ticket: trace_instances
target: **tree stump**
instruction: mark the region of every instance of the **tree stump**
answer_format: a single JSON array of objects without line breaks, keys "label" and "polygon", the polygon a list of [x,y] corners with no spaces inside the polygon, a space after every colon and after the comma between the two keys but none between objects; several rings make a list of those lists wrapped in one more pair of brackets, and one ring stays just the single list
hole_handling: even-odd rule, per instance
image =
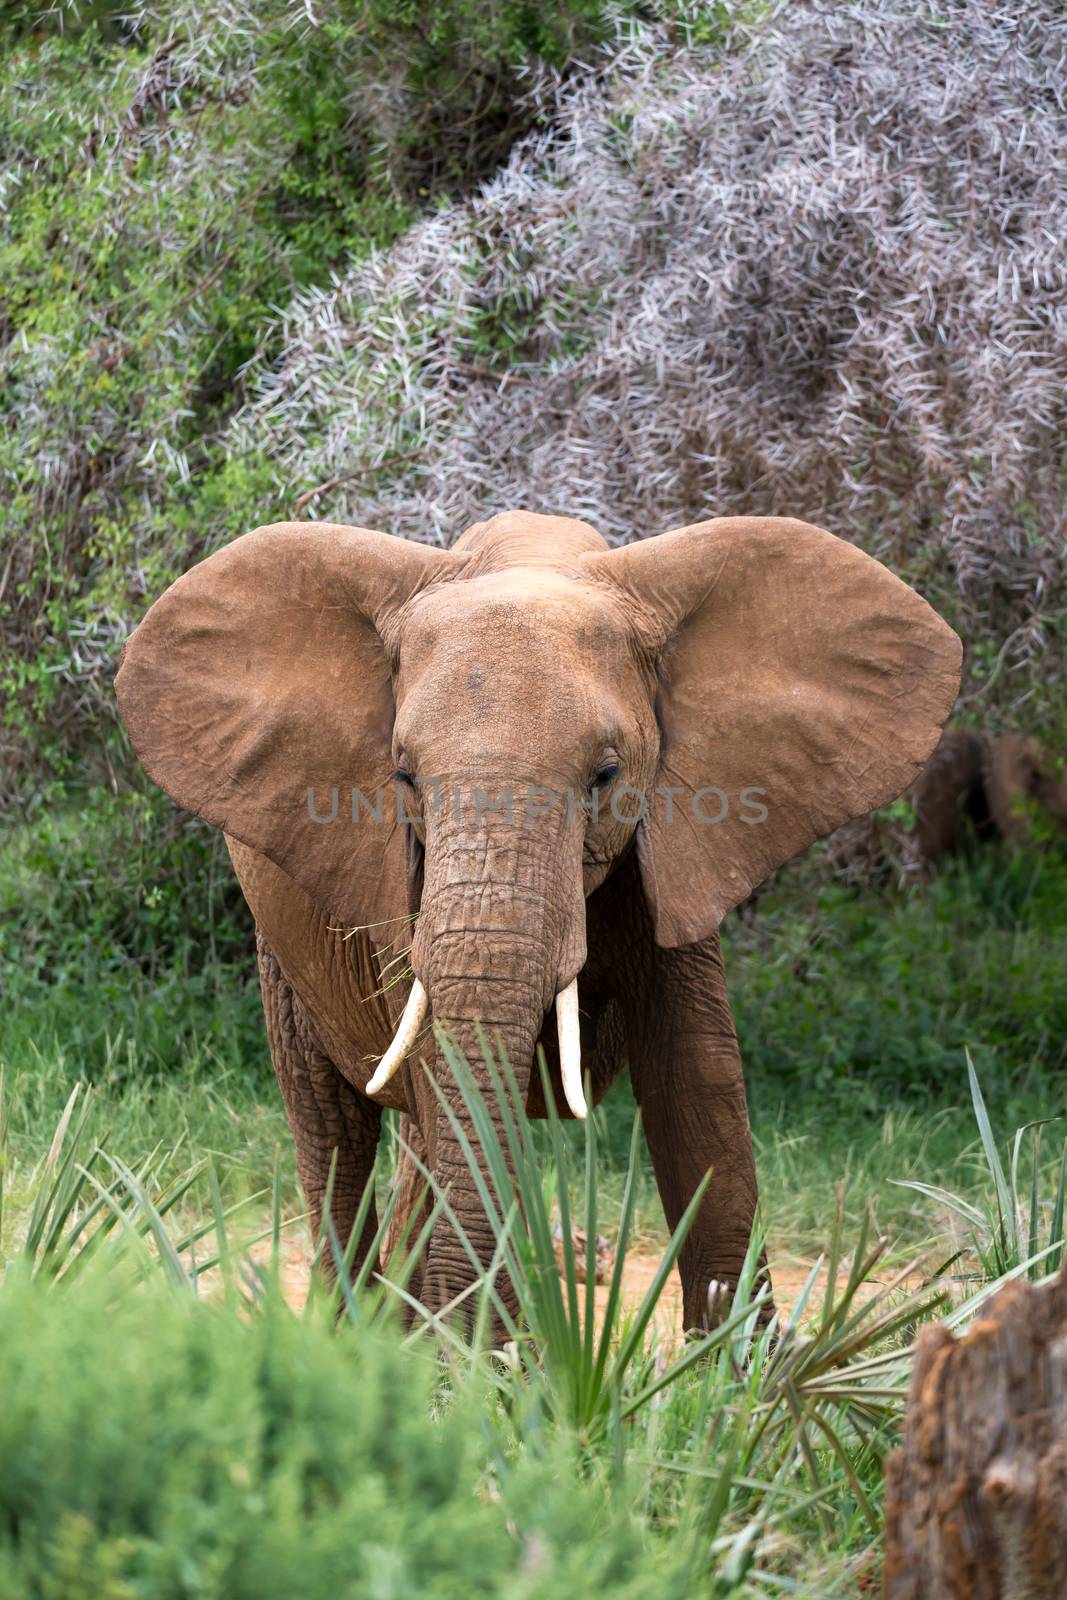
[{"label": "tree stump", "polygon": [[1013,1280],[989,1299],[976,1322],[958,1339],[942,1326],[924,1328],[919,1338],[901,1448],[891,1456],[887,1467],[886,1600],[1064,1600],[1067,1595],[1067,1263],[1054,1282],[1041,1286]]}]

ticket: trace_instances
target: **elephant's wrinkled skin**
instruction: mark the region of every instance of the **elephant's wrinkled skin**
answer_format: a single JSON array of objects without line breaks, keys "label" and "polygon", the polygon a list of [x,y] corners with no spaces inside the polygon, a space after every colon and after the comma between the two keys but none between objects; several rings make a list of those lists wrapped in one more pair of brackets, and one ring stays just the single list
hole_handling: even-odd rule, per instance
[{"label": "elephant's wrinkled skin", "polygon": [[[775,868],[817,837],[901,793],[931,751],[958,689],[959,640],[920,598],[872,559],[822,531],[789,519],[720,519],[613,550],[585,523],[511,511],[469,530],[450,551],[334,525],[276,525],[245,535],[184,576],[156,604],[128,642],[116,684],[124,717],[145,768],[182,805],[222,827],[256,924],[268,1032],[309,1203],[317,1222],[332,1152],[338,1152],[333,1217],[344,1236],[372,1168],[382,1103],[406,1112],[405,1133],[441,1183],[483,1262],[494,1244],[453,1127],[416,1064],[423,1055],[462,1126],[468,1120],[447,1063],[430,1030],[375,1101],[364,1092],[396,1025],[409,983],[382,988],[381,967],[406,946],[431,1008],[480,1072],[479,1027],[506,1050],[532,1112],[543,1111],[533,1051],[543,1041],[562,1103],[552,1001],[578,975],[583,1058],[595,1101],[628,1061],[668,1221],[674,1224],[708,1167],[715,1173],[681,1259],[686,1324],[701,1323],[711,1280],[736,1282],[754,1215],[756,1188],[743,1082],[716,934],[720,919]],[[447,1221],[438,1221],[429,1243],[420,1287],[429,1305],[443,1307],[472,1281],[473,1268]],[[381,789],[388,796],[377,817],[349,795]],[[412,821],[397,819],[398,792]]]}]

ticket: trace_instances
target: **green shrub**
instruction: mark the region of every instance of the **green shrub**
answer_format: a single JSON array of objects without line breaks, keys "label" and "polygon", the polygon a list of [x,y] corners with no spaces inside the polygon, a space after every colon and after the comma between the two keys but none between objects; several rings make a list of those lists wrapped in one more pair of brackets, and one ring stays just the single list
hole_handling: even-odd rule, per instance
[{"label": "green shrub", "polygon": [[128,980],[133,973],[191,978],[207,969],[238,962],[248,967],[254,959],[253,924],[238,888],[221,832],[180,811],[159,791],[147,785],[144,790],[91,790],[76,804],[65,798],[53,806],[42,796],[24,812],[18,826],[9,830],[0,850],[0,963],[16,963],[24,976],[34,976],[54,986]]},{"label": "green shrub", "polygon": [[242,371],[251,357],[277,354],[276,309],[402,232],[436,195],[464,188],[491,170],[533,116],[521,72],[540,63],[562,70],[602,27],[604,1],[443,0],[432,10],[388,0],[241,0],[205,6],[190,0],[151,0],[120,19],[115,6],[61,3],[35,23],[25,3],[0,16],[0,595],[0,761],[0,802],[25,789],[41,768],[75,779],[113,730],[109,676],[121,639],[156,595],[204,551],[259,523],[289,515],[304,482],[277,486],[263,452],[230,450],[223,428],[247,396]]},{"label": "green shrub", "polygon": [[563,1448],[529,1449],[507,1466],[494,1458],[479,1396],[443,1392],[432,1362],[372,1329],[339,1339],[323,1321],[299,1321],[276,1299],[248,1319],[151,1284],[116,1305],[99,1279],[57,1296],[9,1276],[0,1301],[0,1595],[5,1600],[211,1600],[311,1600],[314,1596],[449,1597],[477,1595],[546,1600],[551,1596],[683,1594],[684,1548],[646,1548],[637,1520],[579,1476],[576,1461]]},{"label": "green shrub", "polygon": [[878,1109],[891,1097],[928,1094],[964,1081],[964,1048],[970,1046],[984,1083],[997,1087],[1033,1071],[1059,1072],[1067,1060],[1067,990],[1063,982],[1067,925],[1067,849],[1061,846],[1015,854],[991,848],[974,860],[954,863],[926,889],[859,891],[821,877],[813,858],[784,875],[778,887],[761,900],[751,923],[730,919],[725,930],[727,975],[748,1079],[757,1096],[791,1086],[838,1093],[856,1108]]},{"label": "green shrub", "polygon": [[0,990],[8,1000],[0,1020],[0,1062],[40,1075],[54,1097],[65,1096],[63,1071],[46,1072],[46,1061],[69,1063],[75,1074],[118,1089],[133,1078],[141,1085],[185,1077],[239,1077],[263,1090],[269,1070],[258,987],[253,921],[240,893],[221,833],[181,813],[161,792],[95,789],[76,804],[61,798],[53,807],[42,794],[0,841]]},{"label": "green shrub", "polygon": [[105,1091],[127,1149],[149,1150],[165,1125],[169,1143],[185,1139],[190,1149],[223,1151],[228,1185],[260,1187],[267,1177],[279,1142],[290,1148],[269,1058],[260,1000],[252,918],[240,895],[221,834],[180,813],[161,793],[98,789],[79,805],[37,802],[0,843],[0,1073],[6,1073],[11,1135],[23,1155],[43,1122],[57,1118],[74,1081],[89,1080]]}]

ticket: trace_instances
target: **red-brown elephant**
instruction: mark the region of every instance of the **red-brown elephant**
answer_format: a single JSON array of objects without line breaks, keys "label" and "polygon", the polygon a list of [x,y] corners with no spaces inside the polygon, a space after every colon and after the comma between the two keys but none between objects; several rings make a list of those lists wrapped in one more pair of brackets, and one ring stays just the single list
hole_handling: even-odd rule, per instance
[{"label": "red-brown elephant", "polygon": [[[162,595],[127,643],[116,685],[123,715],[145,769],[180,804],[225,829],[235,868],[256,922],[267,1028],[310,1208],[317,1221],[334,1151],[333,1221],[345,1235],[372,1170],[383,1105],[398,1109],[484,1263],[494,1243],[454,1127],[417,1065],[423,1057],[462,1127],[468,1114],[429,1021],[444,1023],[484,1080],[479,1027],[505,1050],[532,1111],[544,1110],[533,1062],[538,1041],[546,1047],[558,1103],[584,1115],[583,1069],[595,1101],[628,1062],[668,1222],[675,1223],[708,1167],[714,1174],[680,1261],[686,1324],[702,1323],[710,1282],[736,1283],[754,1218],[756,1183],[742,1074],[716,934],[721,918],[779,865],[842,823],[900,795],[930,755],[957,693],[961,649],[955,634],[910,588],[853,546],[799,520],[713,520],[613,549],[588,524],[511,511],[472,528],[449,550],[345,526],[301,524],[261,527],[211,556]],[[445,1219],[428,1241],[422,1297],[441,1308],[473,1282],[474,1267]],[[410,981],[383,988],[381,965],[410,943]]]}]

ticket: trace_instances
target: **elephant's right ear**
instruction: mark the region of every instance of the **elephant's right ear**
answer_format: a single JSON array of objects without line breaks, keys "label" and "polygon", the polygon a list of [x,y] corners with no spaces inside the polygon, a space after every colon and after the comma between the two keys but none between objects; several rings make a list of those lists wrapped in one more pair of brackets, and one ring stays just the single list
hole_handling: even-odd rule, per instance
[{"label": "elephant's right ear", "polygon": [[[391,674],[382,634],[398,608],[432,582],[451,576],[462,556],[360,528],[298,522],[264,527],[237,539],[185,574],[154,604],[126,643],[115,683],[121,712],[137,754],[149,775],[178,803],[274,861],[329,912],[350,926],[406,915],[406,849],[391,782],[394,709]],[[372,806],[381,792],[380,818],[351,797],[354,790]]]}]

